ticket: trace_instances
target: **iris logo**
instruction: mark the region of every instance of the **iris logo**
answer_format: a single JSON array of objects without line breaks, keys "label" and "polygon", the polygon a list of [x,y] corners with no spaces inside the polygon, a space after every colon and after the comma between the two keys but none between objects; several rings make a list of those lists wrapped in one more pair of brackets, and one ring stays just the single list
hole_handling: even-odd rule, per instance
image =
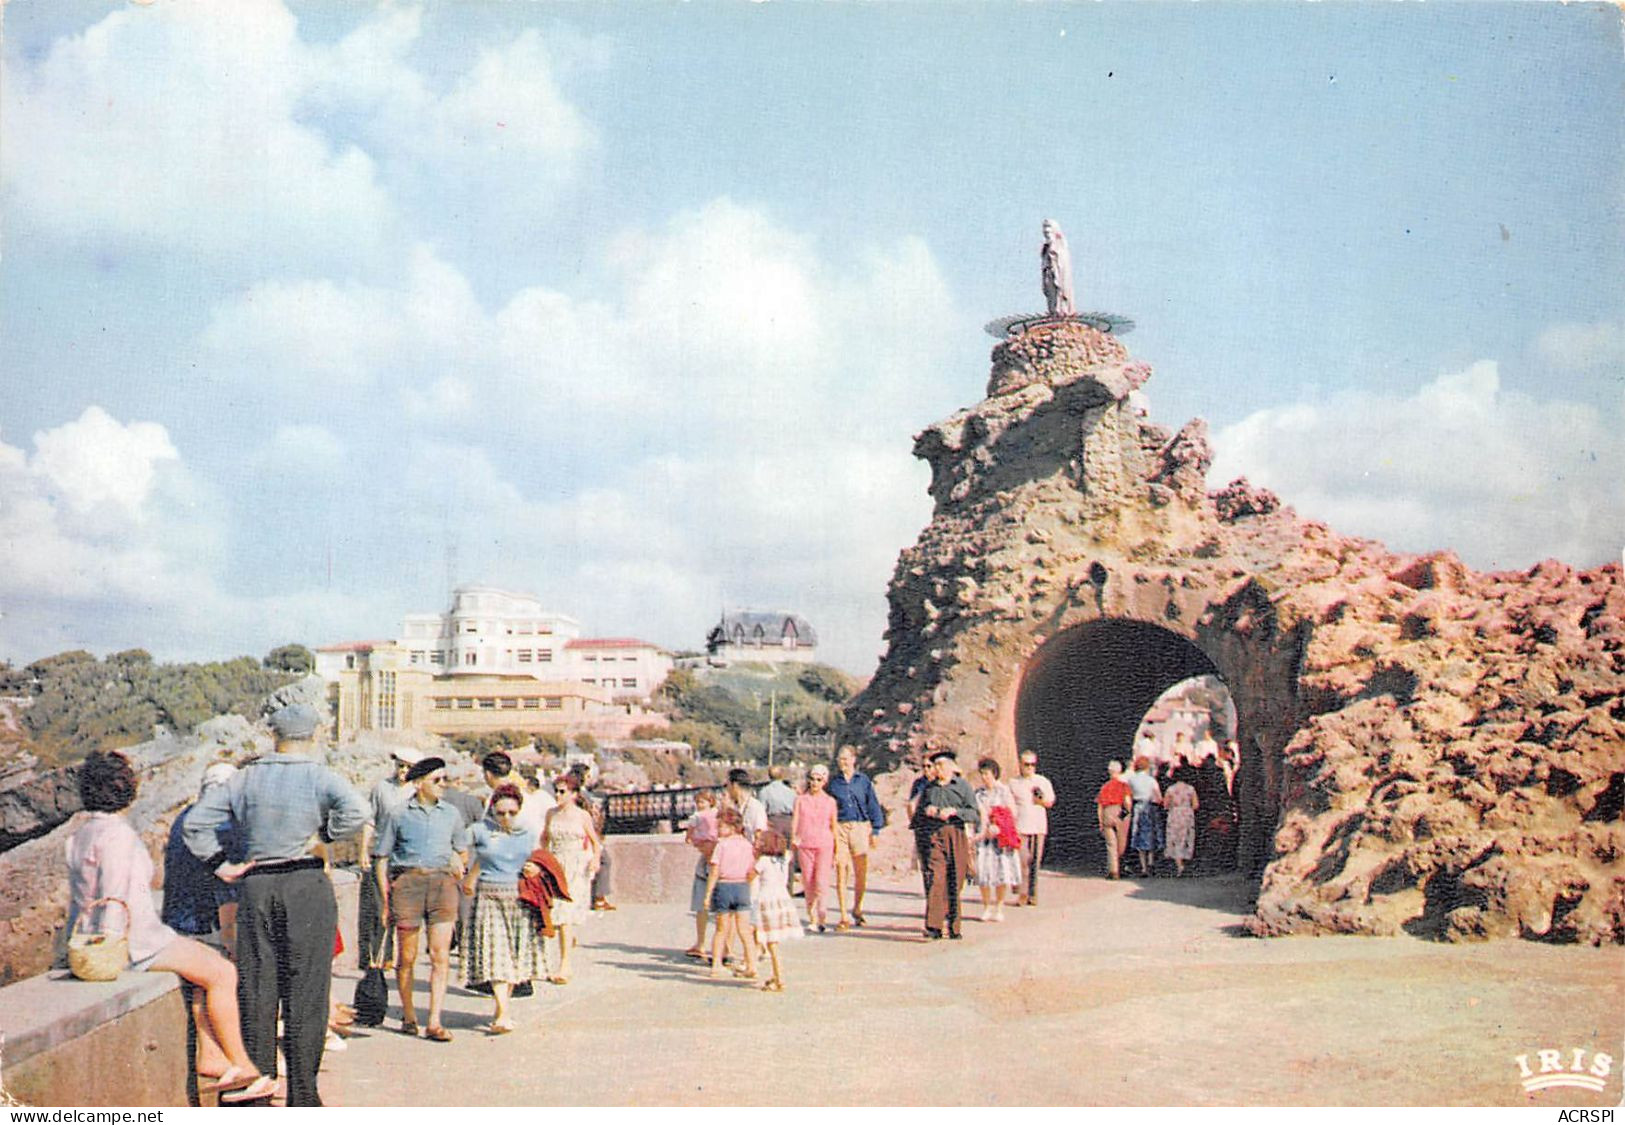
[{"label": "iris logo", "polygon": [[1520,1071],[1523,1088],[1528,1092],[1560,1087],[1580,1089],[1599,1093],[1603,1091],[1614,1060],[1610,1054],[1599,1052],[1592,1053],[1583,1048],[1573,1048],[1567,1052],[1554,1049],[1542,1049],[1534,1053],[1535,1062],[1532,1067],[1530,1054],[1521,1054],[1514,1059]]}]

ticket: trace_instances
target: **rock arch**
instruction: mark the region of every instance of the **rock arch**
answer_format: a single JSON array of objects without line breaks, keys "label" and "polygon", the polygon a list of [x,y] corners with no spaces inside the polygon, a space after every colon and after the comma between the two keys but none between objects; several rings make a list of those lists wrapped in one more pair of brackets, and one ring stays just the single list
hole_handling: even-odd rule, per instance
[{"label": "rock arch", "polygon": [[931,465],[935,514],[917,542],[902,552],[889,590],[888,651],[866,689],[848,708],[845,738],[862,746],[870,769],[897,772],[886,788],[895,792],[930,741],[1014,763],[1024,692],[1067,645],[1105,622],[1142,622],[1192,645],[1224,678],[1243,720],[1242,815],[1259,829],[1250,866],[1258,880],[1256,932],[1428,932],[1452,938],[1507,934],[1595,942],[1625,940],[1625,827],[1610,797],[1625,770],[1625,590],[1618,563],[1583,572],[1549,561],[1520,574],[1475,574],[1448,553],[1397,556],[1375,542],[1341,536],[1241,481],[1209,494],[1206,424],[1197,418],[1175,434],[1141,415],[1129,397],[1152,373],[1114,338],[1078,322],[1040,324],[995,346],[987,399],[919,433],[914,451]]},{"label": "rock arch", "polygon": [[1109,760],[1128,762],[1134,736],[1145,713],[1167,689],[1192,676],[1223,673],[1193,641],[1161,625],[1127,618],[1099,618],[1072,627],[1043,643],[1022,670],[1014,716],[1014,742],[1023,752],[1036,751],[1057,793],[1057,805],[1050,819],[1049,859],[1064,864],[1086,864],[1089,870],[1100,871],[1103,857],[1092,804]]}]

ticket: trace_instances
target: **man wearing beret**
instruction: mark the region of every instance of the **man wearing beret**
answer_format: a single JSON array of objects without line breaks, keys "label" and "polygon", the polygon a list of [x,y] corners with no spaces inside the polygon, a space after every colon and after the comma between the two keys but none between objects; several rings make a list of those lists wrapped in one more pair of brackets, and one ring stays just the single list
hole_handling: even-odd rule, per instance
[{"label": "man wearing beret", "polygon": [[[314,835],[327,842],[357,835],[368,821],[368,808],[359,793],[319,761],[315,739],[322,720],[312,707],[295,703],[277,710],[269,719],[276,741],[275,752],[247,764],[225,783],[208,789],[188,814],[182,836],[188,849],[227,882],[241,880],[236,945],[241,1023],[248,1055],[263,1074],[277,1074],[277,1021],[280,1008],[284,1023],[284,1051],[287,1063],[287,1105],[321,1106],[317,1083],[328,1023],[333,948],[337,922],[336,899],[322,860],[309,854],[309,842]],[[237,831],[246,849],[243,862],[227,862],[219,844],[218,829],[229,826]]]},{"label": "man wearing beret", "polygon": [[470,834],[460,811],[441,797],[447,783],[444,760],[429,756],[409,767],[406,779],[415,785],[416,793],[381,827],[376,848],[375,876],[382,893],[381,911],[396,928],[398,954],[396,970],[402,1008],[402,1033],[418,1035],[414,998],[414,966],[419,947],[419,931],[427,925],[430,963],[430,1006],[424,1036],[436,1042],[452,1041],[440,1018],[449,975],[450,947],[459,912],[461,880],[466,871]]},{"label": "man wearing beret", "polygon": [[960,939],[960,891],[969,870],[969,849],[965,829],[976,829],[981,821],[973,790],[956,772],[957,761],[953,751],[942,749],[931,754],[928,760],[927,782],[916,808],[914,826],[925,866],[926,907],[925,934],[928,939],[941,939],[945,926],[950,939]]}]

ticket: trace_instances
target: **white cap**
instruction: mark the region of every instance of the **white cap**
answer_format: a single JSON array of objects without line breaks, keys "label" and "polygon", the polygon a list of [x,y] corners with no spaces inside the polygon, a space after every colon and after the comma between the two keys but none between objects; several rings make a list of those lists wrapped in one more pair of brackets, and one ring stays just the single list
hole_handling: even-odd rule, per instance
[{"label": "white cap", "polygon": [[402,746],[391,749],[391,757],[395,760],[413,766],[424,758],[424,753],[409,747]]}]

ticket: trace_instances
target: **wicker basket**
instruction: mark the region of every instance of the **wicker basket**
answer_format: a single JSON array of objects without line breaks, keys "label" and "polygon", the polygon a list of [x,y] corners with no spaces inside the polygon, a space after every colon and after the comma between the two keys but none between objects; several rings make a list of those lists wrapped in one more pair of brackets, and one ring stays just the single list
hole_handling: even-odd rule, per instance
[{"label": "wicker basket", "polygon": [[[101,898],[87,904],[78,916],[68,941],[68,962],[70,971],[75,978],[88,981],[107,981],[116,980],[129,963],[128,906],[123,900],[115,898]],[[125,932],[117,935],[81,933],[81,929],[92,910],[99,905],[115,903],[124,910]]]}]

